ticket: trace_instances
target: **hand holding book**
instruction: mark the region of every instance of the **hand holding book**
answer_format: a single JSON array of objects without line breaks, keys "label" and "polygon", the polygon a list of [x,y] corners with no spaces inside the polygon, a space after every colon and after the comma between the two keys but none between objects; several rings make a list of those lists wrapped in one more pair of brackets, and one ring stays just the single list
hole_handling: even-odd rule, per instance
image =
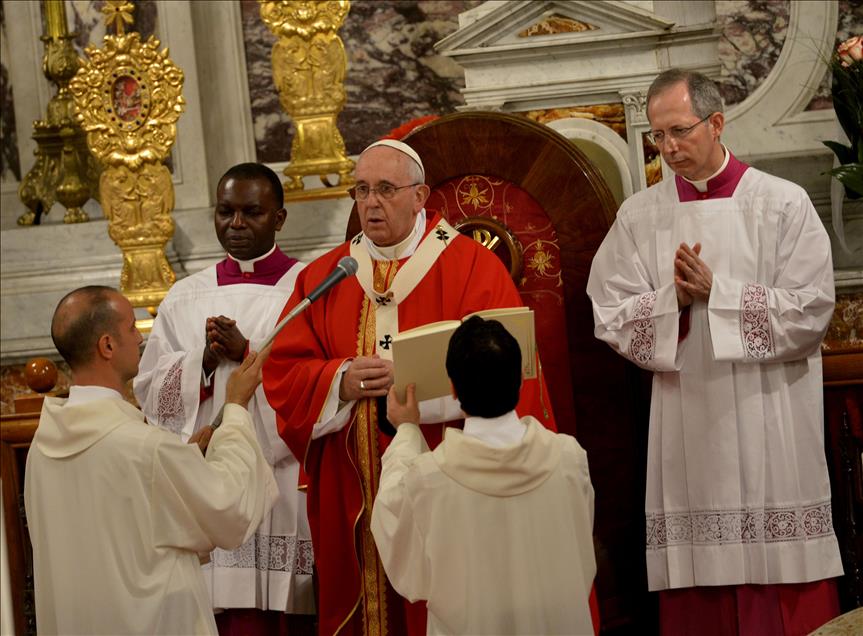
[{"label": "hand holding book", "polygon": [[463,321],[475,315],[488,320],[497,320],[515,337],[521,349],[524,379],[536,378],[536,354],[534,316],[533,311],[526,307],[511,307],[485,310],[469,314],[461,320],[435,322],[402,332],[395,336],[392,343],[394,374],[394,388],[399,400],[405,400],[405,389],[408,384],[416,384],[416,400],[421,401],[443,397],[450,394],[451,388],[446,369],[446,358],[449,341],[453,333]]}]

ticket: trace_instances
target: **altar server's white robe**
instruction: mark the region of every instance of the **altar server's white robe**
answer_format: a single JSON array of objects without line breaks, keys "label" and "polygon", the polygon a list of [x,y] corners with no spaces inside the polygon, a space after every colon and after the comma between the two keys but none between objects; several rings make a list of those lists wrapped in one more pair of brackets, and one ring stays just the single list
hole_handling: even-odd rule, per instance
[{"label": "altar server's white robe", "polygon": [[429,635],[590,635],[594,634],[588,601],[596,568],[592,537],[593,499],[586,454],[573,437],[546,430],[535,418],[528,416],[521,419],[527,429],[520,443],[496,448],[455,428],[447,428],[443,442],[430,453],[418,426],[403,423],[382,458],[381,481],[372,512],[371,527],[387,576],[396,591],[411,601],[427,600]]},{"label": "altar server's white robe", "polygon": [[[162,303],[142,356],[139,373],[134,382],[134,392],[149,421],[181,435],[185,441],[199,427],[210,424],[223,403],[227,378],[238,363],[227,361],[218,366],[212,378],[213,396],[201,402],[202,363],[205,341],[205,322],[208,317],[223,315],[236,321],[238,329],[249,341],[249,350],[256,350],[273,328],[303,265],[297,262],[274,285],[252,284],[218,285],[215,265],[177,282]],[[306,513],[305,494],[298,491],[299,465],[276,430],[275,415],[260,386],[248,404],[260,445],[273,470],[279,489],[279,500],[247,543],[233,551],[215,550],[204,572],[214,608],[254,608],[295,613],[314,613],[314,600],[312,582],[313,553]]]},{"label": "altar server's white robe", "polygon": [[236,405],[227,405],[223,425],[214,433],[205,460],[197,445],[184,444],[178,437],[145,422],[142,412],[120,399],[102,399],[66,407],[63,399],[47,398],[28,456],[25,479],[25,505],[33,551],[37,627],[39,634],[85,635],[158,634],[217,634],[216,627],[198,558],[217,545],[230,549],[246,541],[276,499],[276,484],[255,438],[248,412]]},{"label": "altar server's white robe", "polygon": [[[650,421],[646,507],[648,586],[652,590],[709,585],[792,583],[814,581],[843,574],[831,517],[830,488],[824,453],[820,344],[833,312],[834,294],[830,241],[804,189],[749,167],[730,197],[681,203],[672,178],[626,200],[593,262],[587,289],[593,303],[597,336],[641,367],[654,371]],[[689,334],[678,343],[679,315],[673,277],[674,254],[681,242],[702,244],[701,257],[714,273],[709,303],[697,301],[691,306]]]}]

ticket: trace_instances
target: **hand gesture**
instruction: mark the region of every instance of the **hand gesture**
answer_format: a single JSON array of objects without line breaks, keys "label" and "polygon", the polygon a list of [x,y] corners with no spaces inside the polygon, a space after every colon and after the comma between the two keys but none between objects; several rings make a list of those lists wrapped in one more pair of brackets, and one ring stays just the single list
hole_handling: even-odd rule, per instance
[{"label": "hand gesture", "polygon": [[415,384],[409,384],[406,389],[406,399],[405,403],[401,403],[397,398],[395,387],[391,387],[387,395],[387,418],[397,429],[401,424],[408,423],[419,424],[420,416],[418,404],[415,395]]},{"label": "hand gesture", "polygon": [[381,358],[376,353],[370,357],[360,357],[354,358],[342,377],[339,390],[339,398],[344,401],[349,401],[364,398],[380,397],[386,395],[393,383],[393,371],[392,362]]},{"label": "hand gesture", "polygon": [[674,268],[674,277],[679,309],[688,306],[696,299],[704,301],[708,300],[712,287],[713,273],[700,257],[701,243],[696,243],[691,247],[682,242],[675,255]]},{"label": "hand gesture", "polygon": [[251,352],[231,374],[227,382],[225,402],[237,404],[245,408],[262,379],[261,367],[269,354],[271,347],[269,346],[259,353]]},{"label": "hand gesture", "polygon": [[208,318],[206,324],[206,335],[208,346],[211,352],[223,358],[237,362],[242,361],[247,347],[247,341],[236,325],[236,321],[223,316]]},{"label": "hand gesture", "polygon": [[202,454],[206,455],[206,451],[214,430],[211,426],[206,425],[197,430],[190,438],[188,441],[189,444],[198,444]]}]

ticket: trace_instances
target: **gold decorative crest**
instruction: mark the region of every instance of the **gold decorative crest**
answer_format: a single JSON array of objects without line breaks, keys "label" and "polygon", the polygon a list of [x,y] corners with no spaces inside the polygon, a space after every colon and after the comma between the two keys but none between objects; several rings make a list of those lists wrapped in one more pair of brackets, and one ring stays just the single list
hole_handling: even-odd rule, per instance
[{"label": "gold decorative crest", "polygon": [[165,255],[164,246],[173,235],[174,223],[171,214],[174,204],[174,192],[169,170],[163,163],[168,157],[176,135],[176,123],[183,111],[185,102],[182,96],[183,73],[169,57],[167,48],[159,52],[159,42],[153,35],[143,44],[137,32],[125,33],[125,26],[131,24],[133,5],[125,0],[108,0],[102,10],[110,27],[113,23],[117,35],[106,35],[101,49],[91,45],[84,49],[88,59],[70,84],[81,124],[92,152],[106,167],[100,178],[100,197],[104,213],[109,222],[109,234],[124,253],[120,287],[135,307],[147,307],[152,314],[175,280],[175,275]]},{"label": "gold decorative crest", "polygon": [[[259,0],[262,20],[278,38],[272,49],[272,63],[275,82],[279,92],[281,106],[293,120],[296,130],[291,149],[291,162],[283,173],[290,179],[284,183],[286,198],[320,198],[347,195],[347,190],[354,182],[352,174],[355,163],[347,158],[344,142],[335,121],[346,100],[344,85],[347,61],[343,44],[337,33],[349,10],[349,0]],[[304,192],[303,178],[307,175],[320,175],[324,188]],[[338,174],[338,184],[329,184],[328,174]]]},{"label": "gold decorative crest", "polygon": [[74,96],[82,127],[87,131],[90,148],[98,159],[111,166],[124,165],[133,169],[146,162],[154,163],[166,160],[176,136],[176,123],[184,109],[185,102],[182,96],[183,73],[169,58],[167,49],[159,51],[159,41],[152,36],[142,44],[139,34],[134,32],[125,35],[105,37],[104,49],[89,46],[84,50],[89,59],[72,81],[70,87]]}]

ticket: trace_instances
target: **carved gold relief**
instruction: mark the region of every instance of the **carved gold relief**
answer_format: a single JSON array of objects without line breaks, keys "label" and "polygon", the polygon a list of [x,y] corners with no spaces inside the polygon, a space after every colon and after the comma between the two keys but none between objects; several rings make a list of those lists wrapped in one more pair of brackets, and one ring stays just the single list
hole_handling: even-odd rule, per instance
[{"label": "carved gold relief", "polygon": [[[355,163],[347,158],[344,142],[335,121],[346,100],[344,85],[347,61],[343,44],[337,33],[349,10],[349,0],[259,0],[261,18],[278,39],[272,50],[272,68],[282,107],[293,120],[296,130],[292,143],[290,164],[283,172],[288,178],[284,185],[286,198],[318,198],[346,195],[348,188],[355,182],[352,173]],[[319,175],[324,187],[305,191],[302,178],[307,175]],[[330,184],[329,174],[338,174],[338,183]]]},{"label": "carved gold relief", "polygon": [[36,160],[33,167],[23,178],[18,191],[19,198],[29,210],[17,219],[19,225],[40,224],[42,215],[50,211],[55,202],[60,202],[67,210],[63,222],[71,223],[89,220],[82,206],[92,197],[96,198],[99,167],[87,148],[84,131],[78,126],[74,111],[74,100],[69,88],[69,82],[78,70],[79,60],[72,44],[75,34],[68,33],[64,0],[46,0],[44,5],[45,17],[45,34],[41,39],[45,46],[42,63],[45,76],[58,86],[58,92],[48,102],[45,120],[36,120],[33,124]]},{"label": "carved gold relief", "polygon": [[529,37],[543,35],[550,35],[562,33],[582,32],[593,30],[598,30],[598,27],[575,19],[553,14],[532,25],[526,29],[518,33],[518,37]]},{"label": "carved gold relief", "polygon": [[165,256],[164,247],[175,231],[171,214],[174,204],[174,192],[170,172],[163,163],[167,159],[176,136],[176,123],[183,111],[185,102],[182,96],[183,73],[169,57],[167,48],[159,52],[159,41],[152,36],[143,44],[138,33],[125,33],[125,26],[131,23],[131,3],[120,0],[108,0],[103,10],[109,25],[114,24],[117,35],[106,35],[101,49],[91,45],[84,50],[89,59],[70,84],[81,123],[92,153],[106,165],[99,184],[102,206],[109,223],[109,235],[124,253],[120,289],[135,306],[153,308],[159,303],[175,280],[175,275]]}]

